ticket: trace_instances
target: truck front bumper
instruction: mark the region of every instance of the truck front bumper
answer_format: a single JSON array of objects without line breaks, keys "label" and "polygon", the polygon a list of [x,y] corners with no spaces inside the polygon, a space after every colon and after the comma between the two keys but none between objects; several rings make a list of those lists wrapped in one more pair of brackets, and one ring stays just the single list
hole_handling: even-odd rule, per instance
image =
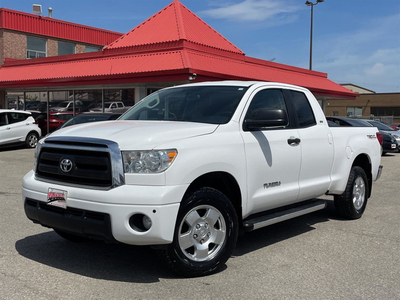
[{"label": "truck front bumper", "polygon": [[[77,187],[60,185],[36,180],[32,170],[23,179],[22,191],[25,213],[29,219],[44,226],[69,233],[91,238],[102,239],[109,242],[120,242],[133,245],[153,245],[172,243],[176,220],[181,200],[188,186],[184,185],[174,186],[145,186],[125,185],[109,190],[96,190]],[[49,205],[48,200],[49,188],[66,191],[66,208]],[[146,218],[146,226],[141,226],[142,218]]]}]

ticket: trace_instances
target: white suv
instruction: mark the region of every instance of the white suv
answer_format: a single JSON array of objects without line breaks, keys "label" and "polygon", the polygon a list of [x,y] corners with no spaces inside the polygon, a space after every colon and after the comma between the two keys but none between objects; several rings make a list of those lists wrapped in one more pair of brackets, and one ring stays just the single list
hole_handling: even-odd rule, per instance
[{"label": "white suv", "polygon": [[4,109],[0,109],[0,147],[15,144],[21,143],[25,143],[27,147],[31,148],[35,148],[37,144],[38,139],[41,135],[41,130],[36,123],[30,112],[15,110]]}]

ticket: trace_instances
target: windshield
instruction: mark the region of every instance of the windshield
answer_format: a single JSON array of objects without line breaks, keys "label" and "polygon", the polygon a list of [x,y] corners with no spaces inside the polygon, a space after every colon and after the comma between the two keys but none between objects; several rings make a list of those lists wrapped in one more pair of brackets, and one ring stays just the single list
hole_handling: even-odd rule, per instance
[{"label": "windshield", "polygon": [[376,127],[380,130],[389,131],[395,131],[395,130],[388,126],[380,122],[376,121],[367,121],[371,124],[375,127]]},{"label": "windshield", "polygon": [[226,124],[231,118],[247,88],[238,86],[189,86],[187,87],[175,88],[158,91],[146,97],[120,118],[120,120],[144,120],[175,121],[182,121],[206,123],[217,124]]}]

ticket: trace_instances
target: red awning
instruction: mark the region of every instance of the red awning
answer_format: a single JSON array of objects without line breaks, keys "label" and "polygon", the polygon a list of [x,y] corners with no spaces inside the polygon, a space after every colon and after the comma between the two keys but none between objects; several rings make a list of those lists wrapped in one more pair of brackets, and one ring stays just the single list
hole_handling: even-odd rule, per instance
[{"label": "red awning", "polygon": [[103,51],[97,52],[18,61],[12,60],[6,60],[5,64],[0,69],[0,89],[58,86],[66,86],[147,82],[187,82],[189,75],[197,73],[196,81],[215,80],[255,80],[280,82],[302,86],[321,96],[332,97],[355,98],[357,94],[327,79],[327,74],[248,57],[239,49],[194,14],[177,0],[174,0],[171,4],[106,47]]}]

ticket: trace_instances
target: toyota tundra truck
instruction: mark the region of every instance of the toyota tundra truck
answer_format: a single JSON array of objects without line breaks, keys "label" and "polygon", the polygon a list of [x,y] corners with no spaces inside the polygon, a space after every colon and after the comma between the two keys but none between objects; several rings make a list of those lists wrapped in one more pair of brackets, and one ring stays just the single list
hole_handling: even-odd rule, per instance
[{"label": "toyota tundra truck", "polygon": [[362,217],[374,183],[381,175],[380,157],[382,137],[375,127],[356,128],[330,127],[318,102],[311,92],[304,88],[281,83],[225,81],[195,83],[160,90],[146,97],[115,121],[82,124],[59,130],[41,140],[36,148],[34,168],[23,178],[22,195],[26,216],[35,223],[51,228],[62,237],[74,241],[92,239],[136,245],[151,245],[159,249],[168,265],[177,273],[186,276],[200,276],[210,274],[220,269],[232,254],[239,232],[243,233],[326,208],[326,200],[321,200],[321,195],[332,195],[338,215],[349,220]]}]

